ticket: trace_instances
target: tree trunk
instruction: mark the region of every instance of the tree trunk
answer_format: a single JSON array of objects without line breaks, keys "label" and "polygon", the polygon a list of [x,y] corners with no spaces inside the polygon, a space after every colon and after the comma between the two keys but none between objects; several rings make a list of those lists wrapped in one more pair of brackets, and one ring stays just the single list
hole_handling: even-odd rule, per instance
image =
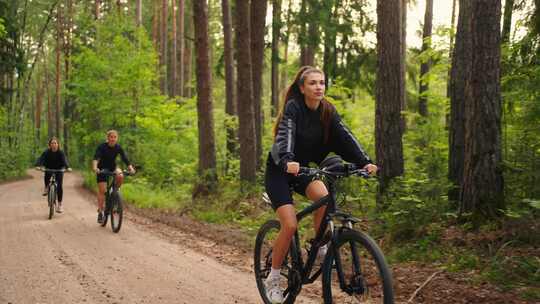
[{"label": "tree trunk", "polygon": [[264,117],[264,113],[262,111],[262,93],[264,49],[265,25],[267,6],[267,0],[251,0],[251,7],[250,15],[251,23],[251,45],[252,71],[253,97],[255,121],[256,145],[256,156],[257,168],[260,169],[262,162],[262,133]]},{"label": "tree trunk", "polygon": [[503,22],[502,37],[502,43],[508,43],[510,39],[511,25],[512,19],[512,15],[514,3],[514,0],[507,0],[505,1],[504,14]]},{"label": "tree trunk", "polygon": [[272,51],[271,60],[272,64],[271,69],[271,113],[272,117],[276,117],[278,113],[279,109],[279,53],[279,45],[281,25],[281,19],[280,15],[281,11],[281,0],[273,0],[272,5]]},{"label": "tree trunk", "polygon": [[[65,83],[69,83],[70,78],[71,74],[71,46],[73,26],[73,18],[74,14],[73,9],[73,0],[67,0],[67,17],[65,23],[66,27],[64,39],[64,47],[65,79]],[[72,99],[67,95],[64,102],[64,139],[63,148],[66,155],[69,155],[70,151],[70,135],[72,118],[73,108]]]},{"label": "tree trunk", "polygon": [[101,0],[95,0],[94,3],[95,3],[94,10],[94,16],[96,20],[98,20],[100,15],[100,6]]},{"label": "tree trunk", "polygon": [[178,37],[177,43],[178,53],[176,54],[177,58],[178,65],[177,78],[177,84],[176,84],[179,96],[184,96],[184,66],[183,61],[184,55],[185,35],[184,31],[185,15],[185,0],[179,0],[178,5],[177,24],[178,28],[177,39]]},{"label": "tree trunk", "polygon": [[249,1],[241,0],[237,0],[235,8],[236,51],[238,64],[237,65],[237,81],[239,124],[240,156],[240,177],[242,181],[246,181],[252,183],[256,182],[256,140],[254,110],[252,90],[252,82],[250,36],[250,12]]},{"label": "tree trunk", "polygon": [[466,87],[464,171],[463,176],[462,199],[459,214],[472,213],[476,219],[481,218],[491,218],[499,214],[501,209],[504,209],[504,185],[502,173],[501,130],[500,50],[501,36],[500,32],[501,6],[500,1],[472,0],[472,8],[471,29],[473,50],[472,54],[471,85]]},{"label": "tree trunk", "polygon": [[45,85],[45,91],[47,95],[47,135],[49,139],[53,136],[54,132],[53,104],[50,92],[50,77],[48,69],[47,58],[47,56],[44,56],[44,63],[45,69],[44,67]]},{"label": "tree trunk", "polygon": [[324,39],[323,70],[326,78],[327,86],[331,86],[333,82],[336,75],[337,59],[336,54],[337,44],[337,28],[340,23],[338,13],[338,9],[341,5],[341,1],[338,0],[334,1],[328,1],[328,4],[323,9],[333,13],[329,15],[329,19],[326,20],[324,28]]},{"label": "tree trunk", "polygon": [[[226,92],[226,99],[225,112],[230,117],[236,116],[236,107],[235,90],[234,67],[233,44],[232,30],[231,11],[229,0],[222,0],[222,17],[224,36],[224,51]],[[229,156],[237,155],[237,133],[235,129],[231,124],[226,124],[226,146],[227,150],[226,165],[228,169],[228,160],[232,158]]]},{"label": "tree trunk", "polygon": [[470,0],[459,0],[459,9],[454,54],[452,57],[452,62],[449,94],[450,98],[450,117],[449,140],[449,180],[455,185],[449,192],[449,199],[456,201],[460,199],[460,191],[462,183],[463,173],[465,126],[465,91],[467,86],[470,85],[472,54],[473,50],[471,36],[471,4]]},{"label": "tree trunk", "polygon": [[123,14],[123,5],[121,1],[122,0],[117,0],[116,3],[117,11],[120,18]]},{"label": "tree trunk", "polygon": [[377,58],[376,103],[376,124],[375,129],[377,162],[380,167],[380,186],[379,193],[384,194],[390,179],[403,174],[404,167],[403,158],[401,112],[404,97],[403,92],[404,79],[401,69],[403,59],[401,42],[402,32],[401,12],[402,6],[402,1],[395,1],[377,0]]},{"label": "tree trunk", "polygon": [[[401,11],[401,64],[400,69],[401,77],[403,80],[403,84],[401,88],[403,97],[401,100],[401,111],[405,111],[408,109],[407,102],[406,77],[406,73],[407,47],[406,41],[407,33],[406,29],[407,27],[407,5],[409,0],[402,0]],[[405,115],[401,114],[401,122],[402,134],[404,133],[407,127],[406,123],[407,119]]]},{"label": "tree trunk", "polygon": [[308,38],[305,44],[303,61],[303,65],[315,66],[315,54],[317,50],[320,40],[319,33],[319,29],[318,18],[308,17],[309,16],[317,16],[319,12],[318,6],[319,0],[307,0],[308,10],[308,14],[304,20],[304,21],[308,20],[307,33]]},{"label": "tree trunk", "polygon": [[[457,0],[452,0],[452,6],[451,19],[451,23],[450,28],[452,31],[453,32],[455,28],[456,7]],[[450,60],[453,54],[454,40],[454,35],[450,35],[449,52],[449,53]]]},{"label": "tree trunk", "polygon": [[162,70],[161,75],[161,90],[163,94],[168,94],[168,79],[167,75],[168,59],[167,53],[168,55],[168,0],[162,0],[161,23],[161,33],[160,31],[161,37],[161,50],[160,65]]},{"label": "tree trunk", "polygon": [[154,44],[154,47],[156,51],[160,50],[160,38],[159,33],[160,17],[159,0],[154,0],[153,2],[153,6],[152,27],[152,40]]},{"label": "tree trunk", "polygon": [[[454,32],[455,26],[455,20],[456,4],[457,0],[453,0],[452,4],[451,23],[450,28],[452,32]],[[449,48],[449,61],[453,63],[454,49],[454,35],[450,35]],[[446,95],[449,101],[451,95],[450,91],[451,87],[451,66],[448,70],[447,83],[447,91]],[[446,117],[446,127],[448,130],[449,120],[449,115],[447,112]]]},{"label": "tree trunk", "polygon": [[[285,19],[285,24],[287,25],[287,29],[284,34],[283,41],[283,50],[284,48],[283,61],[286,66],[287,65],[288,59],[288,51],[290,35],[293,25],[291,20],[292,10],[292,0],[289,0],[287,7],[288,7],[287,12]],[[280,94],[287,87],[288,77],[286,68],[283,68],[281,72],[280,82]],[[278,110],[279,108],[279,100],[278,102]],[[279,113],[279,110],[276,112]]]},{"label": "tree trunk", "polygon": [[213,110],[211,89],[212,85],[211,80],[211,74],[209,58],[208,9],[206,1],[193,1],[193,16],[195,31],[195,46],[197,54],[196,61],[197,101],[199,138],[199,171],[205,181],[213,184],[217,179],[215,172],[216,166],[216,158],[214,132]]},{"label": "tree trunk", "polygon": [[[427,105],[428,99],[426,95],[429,88],[429,82],[427,74],[428,74],[430,69],[431,63],[431,59],[427,59],[421,63],[420,74],[419,97],[418,106],[419,110],[419,114],[422,116],[427,117],[428,113],[428,109]],[[433,0],[426,0],[426,7],[424,19],[423,35],[422,52],[426,52],[427,50],[431,48],[432,24],[433,18]]]},{"label": "tree trunk", "polygon": [[170,55],[171,61],[171,65],[170,69],[171,73],[171,85],[170,92],[172,97],[177,96],[177,80],[178,82],[177,75],[177,43],[178,39],[177,34],[177,24],[176,0],[172,0],[171,6],[172,14],[172,40],[171,38],[172,43],[171,56]]},{"label": "tree trunk", "polygon": [[184,96],[190,98],[192,97],[192,71],[193,49],[193,24],[191,19],[187,20],[186,27],[185,51],[183,60],[184,64]]},{"label": "tree trunk", "polygon": [[60,137],[61,123],[60,117],[61,109],[61,63],[62,36],[62,19],[61,6],[57,6],[57,17],[56,40],[57,38],[56,45],[56,65],[55,63],[56,71],[55,91],[56,105],[55,113],[56,121],[55,132],[55,136]]},{"label": "tree trunk", "polygon": [[136,23],[137,27],[140,27],[142,24],[142,0],[136,0]]},{"label": "tree trunk", "polygon": [[41,130],[41,121],[43,109],[43,105],[44,85],[44,80],[40,78],[42,77],[38,75],[36,83],[37,84],[36,93],[36,99],[35,118],[36,134],[35,141],[38,146],[40,142]]},{"label": "tree trunk", "polygon": [[299,27],[298,40],[298,45],[300,48],[300,65],[302,66],[306,65],[307,59],[307,31],[306,27],[307,11],[307,0],[301,0],[301,4],[299,13],[297,19],[300,23]]}]

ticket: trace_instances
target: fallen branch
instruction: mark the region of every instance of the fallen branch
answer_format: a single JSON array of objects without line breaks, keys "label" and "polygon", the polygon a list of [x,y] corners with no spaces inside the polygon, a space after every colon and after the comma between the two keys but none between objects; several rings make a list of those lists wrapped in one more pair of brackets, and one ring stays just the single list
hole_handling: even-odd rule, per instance
[{"label": "fallen branch", "polygon": [[442,272],[442,270],[441,270],[434,273],[421,285],[416,289],[407,302],[408,303],[412,303],[412,301],[416,296],[420,290],[426,286],[436,275]]}]

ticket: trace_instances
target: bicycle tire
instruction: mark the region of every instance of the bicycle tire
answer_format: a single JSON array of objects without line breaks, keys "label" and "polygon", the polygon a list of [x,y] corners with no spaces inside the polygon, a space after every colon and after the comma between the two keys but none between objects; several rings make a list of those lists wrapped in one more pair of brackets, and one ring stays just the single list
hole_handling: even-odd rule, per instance
[{"label": "bicycle tire", "polygon": [[[270,242],[269,235],[273,233],[278,234],[280,227],[280,223],[276,220],[269,220],[261,226],[257,234],[254,251],[254,271],[258,290],[262,299],[265,304],[271,304],[271,302],[266,295],[266,289],[264,283],[264,281],[270,272],[273,241]],[[281,268],[282,276],[286,277],[287,287],[289,286],[289,281],[290,271],[292,268],[292,262],[291,247],[285,258],[284,262]],[[297,295],[297,293],[290,293],[286,295],[283,303],[288,304],[294,303]],[[294,242],[294,238],[290,245]]]},{"label": "bicycle tire", "polygon": [[48,217],[49,221],[53,216],[55,211],[56,203],[56,186],[54,183],[50,185],[48,191],[48,200],[49,212]]},{"label": "bicycle tire", "polygon": [[[325,304],[334,303],[345,303],[342,299],[354,297],[360,303],[370,303],[393,304],[394,300],[392,281],[392,275],[381,250],[373,239],[363,232],[347,229],[338,235],[337,239],[329,248],[328,255],[325,259],[323,266],[323,296]],[[346,291],[338,284],[333,284],[332,276],[336,276],[336,282],[339,282],[337,270],[337,263],[340,263],[343,276],[346,281]],[[354,269],[352,271],[343,266],[346,262],[351,261],[350,266],[355,269],[353,260],[360,260],[361,273],[357,273]],[[354,256],[352,248],[355,248],[356,258]],[[339,250],[345,248],[343,252]],[[352,302],[347,301],[347,303],[356,303]]]},{"label": "bicycle tire", "polygon": [[109,212],[111,219],[111,225],[112,231],[117,234],[120,230],[122,224],[123,218],[123,204],[121,198],[120,193],[116,192],[113,192],[110,197],[110,201],[111,205],[110,206]]}]

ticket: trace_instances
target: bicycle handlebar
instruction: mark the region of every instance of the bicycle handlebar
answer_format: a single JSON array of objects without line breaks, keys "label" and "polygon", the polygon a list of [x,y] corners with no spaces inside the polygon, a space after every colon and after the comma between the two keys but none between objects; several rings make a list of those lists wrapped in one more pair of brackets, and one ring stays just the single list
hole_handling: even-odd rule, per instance
[{"label": "bicycle handlebar", "polygon": [[54,169],[40,168],[36,168],[36,170],[44,172],[59,173],[71,172],[69,170],[65,169]]},{"label": "bicycle handlebar", "polygon": [[298,174],[299,175],[311,176],[322,175],[333,177],[346,177],[356,175],[367,179],[372,177],[367,170],[360,168],[353,164],[344,164],[340,171],[333,171],[326,167],[321,169],[317,168],[304,167],[300,167]]},{"label": "bicycle handlebar", "polygon": [[[102,169],[100,170],[99,170],[98,174],[102,174],[108,176],[114,176],[118,174],[118,172],[114,171],[106,170],[108,169]],[[130,171],[126,170],[122,170],[122,174],[126,176],[134,175],[136,173],[131,173]]]}]

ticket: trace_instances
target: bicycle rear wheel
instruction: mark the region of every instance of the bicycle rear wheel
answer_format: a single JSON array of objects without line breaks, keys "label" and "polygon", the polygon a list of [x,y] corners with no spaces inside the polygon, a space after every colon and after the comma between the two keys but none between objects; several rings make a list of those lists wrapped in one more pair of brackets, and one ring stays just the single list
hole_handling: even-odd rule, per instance
[{"label": "bicycle rear wheel", "polygon": [[54,183],[49,186],[48,195],[48,200],[49,212],[48,219],[52,219],[53,216],[55,211],[56,203],[56,186]]},{"label": "bicycle rear wheel", "polygon": [[323,266],[323,291],[324,303],[364,303],[393,304],[394,300],[391,273],[386,263],[383,253],[372,238],[362,232],[351,230],[346,230],[337,237],[337,241],[330,247]]},{"label": "bicycle rear wheel", "polygon": [[[280,223],[275,220],[269,220],[259,229],[256,240],[254,251],[254,272],[259,293],[265,304],[271,304],[271,303],[266,294],[266,290],[264,282],[270,273],[272,262],[272,248],[280,230]],[[283,262],[281,269],[281,277],[282,275],[281,286],[284,291],[284,303],[294,303],[301,282],[299,273],[293,269],[292,264],[291,248],[289,251]]]},{"label": "bicycle rear wheel", "polygon": [[123,208],[122,201],[120,195],[120,193],[116,192],[115,192],[111,194],[110,199],[110,211],[109,213],[111,217],[111,225],[112,231],[117,234],[120,230],[122,224],[123,216]]}]

